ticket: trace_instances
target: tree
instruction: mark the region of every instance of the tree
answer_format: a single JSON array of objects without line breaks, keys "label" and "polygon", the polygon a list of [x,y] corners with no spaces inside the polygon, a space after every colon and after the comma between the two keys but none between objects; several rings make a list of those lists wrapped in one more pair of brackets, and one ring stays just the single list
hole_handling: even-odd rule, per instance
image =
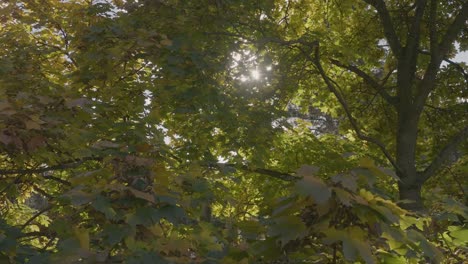
[{"label": "tree", "polygon": [[[466,40],[466,26],[468,17],[468,3],[462,1],[451,6],[442,4],[437,1],[419,1],[404,3],[396,3],[380,1],[364,1],[375,9],[381,22],[381,28],[391,53],[387,58],[387,62],[393,60],[396,77],[390,72],[384,78],[376,79],[355,65],[332,59],[330,63],[354,73],[377,92],[380,97],[396,112],[395,150],[394,159],[381,141],[363,134],[352,116],[345,100],[340,94],[337,88],[321,68],[318,52],[313,59],[329,89],[335,94],[342,105],[358,137],[378,146],[392,165],[400,178],[399,187],[400,199],[413,200],[405,207],[417,210],[423,207],[420,193],[422,185],[439,170],[444,163],[457,161],[457,158],[452,158],[456,151],[466,140],[468,129],[462,112],[454,133],[450,128],[443,135],[451,135],[443,147],[439,147],[438,151],[431,155],[432,161],[427,165],[422,165],[417,156],[418,134],[423,113],[427,107],[433,107],[432,102],[437,101],[442,102],[434,107],[446,107],[450,109],[466,104],[463,98],[463,87],[467,85],[466,73],[463,67],[448,60],[453,56],[455,43],[460,42],[462,46]],[[444,60],[454,65],[442,71],[460,71],[460,77],[453,82],[462,93],[450,99],[438,97],[436,89],[444,89],[447,84],[452,82],[441,76],[441,64]],[[389,93],[386,88],[388,78],[396,88]],[[452,19],[447,20],[443,19],[449,13]],[[389,10],[398,15],[393,17]],[[419,58],[425,54],[428,58]],[[431,134],[425,133],[426,137]]]},{"label": "tree", "polygon": [[[466,67],[450,60],[457,52],[456,44],[465,50],[468,3],[461,1],[445,5],[436,1],[407,1],[403,2],[363,1],[354,4],[336,3],[327,3],[324,10],[320,9],[320,3],[312,1],[300,1],[296,3],[286,1],[277,13],[263,13],[268,19],[284,22],[276,27],[277,33],[262,27],[249,27],[263,34],[270,34],[255,41],[276,43],[289,49],[296,49],[303,59],[293,65],[287,65],[305,71],[313,71],[321,77],[326,87],[326,92],[334,95],[337,103],[342,107],[339,115],[347,117],[348,125],[358,138],[374,145],[379,149],[393,167],[399,178],[399,194],[401,200],[411,200],[404,207],[413,210],[422,210],[421,187],[445,165],[455,162],[461,155],[456,153],[466,144],[467,130],[465,113],[466,109]],[[303,80],[302,91],[309,89],[306,85],[315,87],[318,81],[312,73],[305,76],[292,76]],[[442,128],[433,121],[440,112],[446,112],[438,117],[449,123],[450,127]],[[328,95],[315,90],[315,100],[323,101]],[[380,24],[369,22],[378,19]],[[382,121],[391,126],[384,127]],[[443,61],[449,64],[441,67]]]},{"label": "tree", "polygon": [[[468,6],[467,1],[356,1],[210,1],[46,1],[18,1],[0,3],[0,156],[0,196],[2,215],[0,222],[0,260],[12,263],[108,263],[265,263],[277,261],[317,261],[337,263],[341,259],[371,263],[408,260],[463,261],[467,258],[461,252],[468,210],[463,203],[463,177],[443,187],[456,192],[443,210],[429,203],[431,211],[444,211],[435,221],[422,211],[421,186],[430,179],[439,185],[438,172],[442,179],[466,172],[466,64],[452,61],[453,55],[467,48],[466,29]],[[333,133],[311,131],[324,123],[311,119],[318,116],[332,124]],[[396,206],[395,183],[401,199],[412,201]],[[289,120],[292,105],[300,117],[294,123]]]}]

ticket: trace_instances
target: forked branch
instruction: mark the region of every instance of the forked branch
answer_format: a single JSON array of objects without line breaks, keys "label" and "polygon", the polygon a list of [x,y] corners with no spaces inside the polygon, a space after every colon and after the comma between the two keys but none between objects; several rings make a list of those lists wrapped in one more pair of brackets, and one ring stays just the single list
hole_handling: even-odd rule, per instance
[{"label": "forked branch", "polygon": [[468,1],[465,1],[462,7],[449,27],[443,36],[436,48],[431,47],[431,59],[429,64],[425,72],[423,79],[418,86],[418,92],[415,103],[417,112],[421,112],[428,97],[430,93],[435,87],[435,82],[437,73],[441,63],[448,53],[451,47],[455,41],[457,37],[464,28],[466,26],[466,22],[468,18]]},{"label": "forked branch", "polygon": [[398,173],[400,170],[391,154],[389,152],[383,143],[379,140],[370,136],[369,136],[362,132],[357,122],[352,115],[349,107],[345,99],[333,82],[328,76],[322,66],[320,60],[319,46],[317,43],[314,53],[314,58],[307,52],[303,49],[299,47],[299,49],[304,55],[307,59],[314,63],[318,71],[325,83],[327,87],[335,96],[342,107],[353,129],[357,135],[359,139],[366,141],[375,145],[379,148],[393,166]]}]

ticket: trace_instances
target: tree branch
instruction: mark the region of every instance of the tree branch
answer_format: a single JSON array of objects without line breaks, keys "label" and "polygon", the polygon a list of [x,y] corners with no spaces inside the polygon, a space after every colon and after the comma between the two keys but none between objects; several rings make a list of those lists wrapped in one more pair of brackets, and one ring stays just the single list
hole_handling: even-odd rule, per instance
[{"label": "tree branch", "polygon": [[24,233],[20,235],[21,238],[32,237],[50,237],[50,234],[45,232],[37,231],[31,231],[33,232]]},{"label": "tree branch", "polygon": [[353,129],[357,135],[359,139],[366,141],[375,145],[379,147],[379,148],[393,166],[397,172],[401,172],[395,161],[384,145],[381,141],[375,138],[369,136],[363,133],[360,129],[356,121],[353,117],[350,110],[348,105],[345,99],[332,82],[328,77],[323,68],[320,62],[319,45],[315,46],[315,53],[314,57],[311,57],[310,54],[305,51],[301,48],[299,48],[302,53],[307,57],[307,59],[313,62],[318,70],[327,87],[335,96],[341,105],[344,110],[349,121]]},{"label": "tree branch", "polygon": [[71,183],[68,181],[61,179],[61,178],[50,175],[43,176],[44,179],[49,179],[60,183],[68,186],[71,186]]},{"label": "tree branch", "polygon": [[419,54],[418,50],[420,43],[420,28],[422,19],[426,5],[426,0],[417,0],[415,4],[416,8],[414,20],[411,26],[408,31],[407,36],[407,41],[405,47],[404,46],[405,51],[401,55],[401,59],[406,62],[402,64],[404,68],[402,68],[409,77],[410,83],[414,79],[414,75],[416,71],[417,59]]},{"label": "tree branch", "polygon": [[38,192],[40,194],[49,199],[54,199],[54,197],[41,188],[35,184],[33,186],[34,191]]},{"label": "tree branch", "polygon": [[[444,165],[448,162],[451,155],[455,153],[459,146],[467,139],[468,133],[468,125],[451,138],[444,148],[443,147],[428,167],[422,172],[420,174],[419,180],[423,183],[433,175]],[[456,161],[456,160],[450,162],[452,163]]]},{"label": "tree branch", "polygon": [[360,77],[368,84],[377,91],[382,98],[388,103],[394,106],[396,106],[397,100],[396,102],[396,98],[387,93],[383,88],[383,86],[381,85],[370,76],[368,74],[361,70],[357,67],[352,65],[348,65],[344,64],[337,60],[331,58],[331,62],[337,66],[348,70],[354,73]]},{"label": "tree branch", "polygon": [[[453,66],[460,71],[460,72],[464,77],[467,84],[468,84],[468,74],[465,70],[459,63],[455,62],[454,61],[447,58],[443,58],[443,62],[444,61]],[[423,50],[419,50],[420,53],[426,55],[431,55],[431,52]]]},{"label": "tree branch", "polygon": [[[94,160],[99,161],[97,160],[101,160],[101,158],[93,157],[87,157],[89,158],[84,158],[79,160],[73,161],[69,161],[65,162],[62,164],[55,165],[43,168],[31,169],[27,169],[5,170],[0,170],[0,175],[10,175],[19,174],[23,175],[25,174],[42,173],[50,171],[60,170],[64,170],[72,168],[75,168],[87,161]],[[48,176],[44,176],[44,178],[49,179],[53,179],[52,177]]]},{"label": "tree branch", "polygon": [[22,225],[20,229],[22,230],[24,229],[33,221],[38,217],[44,213],[52,209],[52,207],[50,204],[49,206],[39,211],[35,214]]},{"label": "tree branch", "polygon": [[233,164],[223,163],[209,163],[208,166],[211,167],[215,167],[218,169],[222,169],[226,167],[230,167],[236,169],[254,173],[262,174],[265,175],[270,176],[277,179],[289,182],[293,182],[302,179],[302,177],[296,176],[291,174],[280,172],[274,170],[261,168],[252,168],[246,165]]},{"label": "tree branch", "polygon": [[382,0],[362,0],[376,9],[380,18],[381,22],[383,26],[385,36],[388,42],[393,53],[398,57],[400,54],[401,48],[401,44],[398,37],[396,33],[389,13],[384,1]]},{"label": "tree branch", "polygon": [[252,172],[270,176],[284,181],[296,181],[302,179],[302,177],[295,176],[290,174],[280,172],[268,169],[259,168],[251,169],[245,166],[244,169],[245,170],[249,170]]},{"label": "tree branch", "polygon": [[278,37],[265,37],[257,39],[250,38],[244,35],[235,33],[219,31],[220,32],[204,32],[205,35],[219,35],[223,36],[234,37],[242,39],[250,43],[261,45],[266,45],[264,44],[271,43],[278,44],[284,46],[290,46],[296,44],[301,44],[310,47],[312,47],[318,44],[318,40],[309,41],[303,38],[294,39],[290,40],[284,40]]}]

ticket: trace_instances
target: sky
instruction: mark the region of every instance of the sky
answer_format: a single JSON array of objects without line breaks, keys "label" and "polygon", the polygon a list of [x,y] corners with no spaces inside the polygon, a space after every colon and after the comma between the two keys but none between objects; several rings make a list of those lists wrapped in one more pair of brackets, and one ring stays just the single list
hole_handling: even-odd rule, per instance
[{"label": "sky", "polygon": [[463,51],[465,52],[459,52],[455,57],[453,60],[453,61],[458,62],[466,62],[464,63],[468,64],[468,51]]}]

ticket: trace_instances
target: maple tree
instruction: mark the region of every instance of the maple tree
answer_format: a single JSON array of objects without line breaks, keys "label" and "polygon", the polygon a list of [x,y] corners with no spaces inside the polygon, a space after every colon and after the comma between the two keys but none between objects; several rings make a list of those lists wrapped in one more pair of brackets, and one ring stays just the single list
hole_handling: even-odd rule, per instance
[{"label": "maple tree", "polygon": [[289,263],[298,262],[331,263],[354,262],[367,263],[458,263],[468,260],[466,218],[467,129],[466,106],[468,76],[466,63],[453,61],[454,55],[468,48],[468,2],[427,0],[401,1],[366,0],[358,1],[324,1],[316,0],[282,1],[267,0],[253,1],[171,1],[16,0],[0,2],[0,203],[0,260],[11,263]]}]

